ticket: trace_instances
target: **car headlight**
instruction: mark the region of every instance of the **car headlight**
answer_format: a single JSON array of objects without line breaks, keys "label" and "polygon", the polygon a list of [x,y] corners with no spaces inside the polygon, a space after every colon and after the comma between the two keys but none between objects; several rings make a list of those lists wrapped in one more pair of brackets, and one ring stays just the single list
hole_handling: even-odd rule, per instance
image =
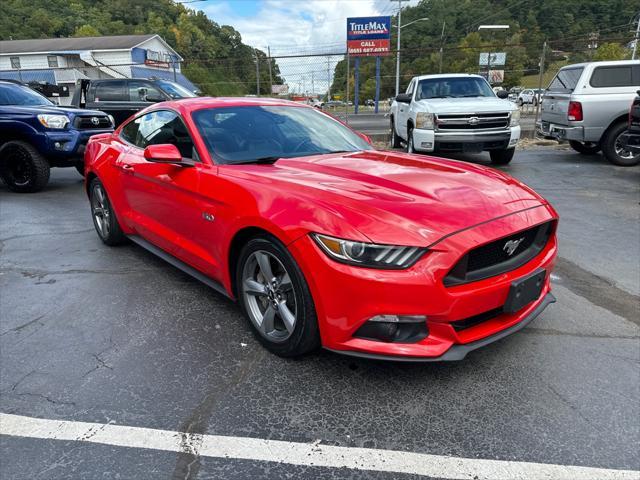
[{"label": "car headlight", "polygon": [[415,129],[426,129],[430,130],[434,129],[434,113],[419,112],[416,116],[416,124]]},{"label": "car headlight", "polygon": [[511,112],[510,125],[511,126],[517,126],[519,125],[520,117],[520,112],[519,110],[515,110]]},{"label": "car headlight", "polygon": [[319,246],[330,258],[343,263],[365,267],[387,269],[404,269],[410,267],[425,253],[426,249],[419,247],[384,245],[347,240],[314,233],[312,237]]},{"label": "car headlight", "polygon": [[38,114],[37,117],[41,124],[47,128],[56,129],[64,129],[70,122],[69,118],[65,115]]},{"label": "car headlight", "polygon": [[109,114],[107,115],[110,121],[112,126],[115,127],[115,120],[113,116]]}]

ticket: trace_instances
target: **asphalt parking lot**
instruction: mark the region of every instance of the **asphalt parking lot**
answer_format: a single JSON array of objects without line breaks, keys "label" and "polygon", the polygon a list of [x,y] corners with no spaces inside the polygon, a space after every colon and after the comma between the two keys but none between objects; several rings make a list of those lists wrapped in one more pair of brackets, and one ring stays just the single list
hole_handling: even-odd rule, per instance
[{"label": "asphalt parking lot", "polygon": [[[499,460],[493,478],[509,478],[509,468],[523,464],[534,473],[535,463],[603,468],[602,475],[577,475],[578,470],[565,470],[565,478],[619,478],[613,470],[640,470],[640,168],[615,168],[599,156],[585,157],[568,150],[541,148],[519,151],[506,170],[548,198],[560,213],[560,256],[554,278],[554,293],[559,300],[523,331],[469,355],[463,362],[440,364],[403,364],[357,360],[322,351],[298,360],[285,360],[267,353],[254,339],[236,305],[133,244],[113,249],[102,245],[94,231],[80,176],[72,169],[53,169],[50,184],[43,192],[31,195],[13,194],[0,185],[0,413],[27,417],[156,429],[166,431],[276,441],[273,456],[260,460],[260,452],[197,456],[197,447],[184,440],[179,451],[127,447],[117,441],[93,444],[89,436],[71,440],[0,435],[0,479],[118,478],[155,479],[338,478],[415,478],[422,471],[440,479],[434,466],[448,457]],[[389,467],[366,472],[341,466],[359,448],[434,455],[432,469],[399,471],[389,456]],[[326,454],[317,464],[294,456],[298,444],[311,445]],[[488,155],[466,156],[469,161],[486,162]],[[291,445],[289,461],[277,461]],[[446,478],[475,478],[471,468],[467,475]],[[640,478],[634,471],[623,478]],[[366,471],[368,463],[354,463]]]}]

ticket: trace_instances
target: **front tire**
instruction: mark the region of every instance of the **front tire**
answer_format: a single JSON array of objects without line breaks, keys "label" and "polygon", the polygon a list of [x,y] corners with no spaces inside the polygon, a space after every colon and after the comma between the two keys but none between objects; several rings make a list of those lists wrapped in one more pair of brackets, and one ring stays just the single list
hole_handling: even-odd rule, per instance
[{"label": "front tire", "polygon": [[20,193],[33,193],[41,190],[47,185],[50,175],[50,167],[46,159],[41,155],[39,151],[30,144],[23,141],[11,141],[4,144],[0,149],[0,177],[10,190]]},{"label": "front tire", "polygon": [[274,354],[284,357],[293,357],[302,355],[314,350],[320,345],[320,339],[314,302],[303,274],[292,256],[283,244],[273,237],[266,235],[251,239],[242,249],[236,267],[236,293],[242,312],[247,319],[256,337],[264,347]]},{"label": "front tire", "polygon": [[495,165],[506,165],[510,163],[513,157],[515,152],[515,147],[510,149],[502,150],[490,150],[491,163]]},{"label": "front tire", "polygon": [[127,239],[123,232],[115,215],[115,213],[102,183],[95,177],[90,184],[90,200],[93,223],[97,233],[100,238],[106,245],[113,246],[120,245],[126,242]]},{"label": "front tire", "polygon": [[587,142],[569,141],[571,148],[580,153],[586,155],[592,155],[598,153],[600,150],[600,144],[593,142]]},{"label": "front tire", "polygon": [[401,140],[402,140],[397,134],[395,129],[394,120],[392,116],[391,118],[391,140],[390,144],[391,148],[400,148],[401,146]]},{"label": "front tire", "polygon": [[630,151],[623,148],[621,142],[621,136],[627,129],[627,123],[621,122],[609,129],[602,141],[602,150],[605,157],[608,161],[615,165],[622,166],[633,166],[640,163],[640,154],[634,154]]},{"label": "front tire", "polygon": [[406,152],[409,153],[416,153],[413,137],[413,130],[412,126],[408,126],[407,131],[407,135]]}]

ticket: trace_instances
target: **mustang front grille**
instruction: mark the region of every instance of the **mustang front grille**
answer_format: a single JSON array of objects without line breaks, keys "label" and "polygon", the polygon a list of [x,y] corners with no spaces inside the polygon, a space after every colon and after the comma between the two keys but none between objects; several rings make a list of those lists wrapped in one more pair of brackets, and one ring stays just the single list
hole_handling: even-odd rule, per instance
[{"label": "mustang front grille", "polygon": [[444,285],[449,286],[467,283],[491,277],[518,268],[532,259],[544,249],[552,233],[554,222],[548,222],[537,226],[494,241],[471,250],[463,257],[457,263],[444,279]]}]

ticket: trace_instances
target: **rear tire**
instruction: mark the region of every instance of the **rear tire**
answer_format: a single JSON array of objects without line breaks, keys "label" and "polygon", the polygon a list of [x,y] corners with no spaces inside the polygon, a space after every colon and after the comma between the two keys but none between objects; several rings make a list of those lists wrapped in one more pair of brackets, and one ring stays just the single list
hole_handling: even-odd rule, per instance
[{"label": "rear tire", "polygon": [[515,152],[515,147],[510,149],[502,150],[490,150],[491,163],[494,165],[505,165],[510,163],[513,157]]},{"label": "rear tire", "polygon": [[0,149],[0,177],[10,190],[20,193],[33,193],[41,190],[47,185],[50,175],[50,167],[46,159],[29,143],[22,141],[11,141],[4,144]]},{"label": "rear tire", "polygon": [[620,137],[628,128],[626,123],[622,122],[616,124],[608,130],[602,141],[602,150],[605,157],[608,161],[615,165],[622,166],[633,166],[640,163],[640,153],[635,155],[631,152],[623,149],[620,143]]},{"label": "rear tire", "polygon": [[582,154],[589,155],[597,154],[600,150],[600,144],[593,142],[587,142],[569,141],[571,148],[578,152]]},{"label": "rear tire", "polygon": [[236,267],[236,295],[242,311],[259,342],[271,352],[282,357],[291,357],[300,356],[316,349],[321,344],[314,302],[303,274],[296,262],[285,246],[275,238],[265,234],[253,238],[242,248]]},{"label": "rear tire", "polygon": [[397,134],[395,129],[394,120],[392,116],[391,118],[391,140],[390,144],[391,148],[400,148],[401,146],[401,140],[402,140]]},{"label": "rear tire", "polygon": [[95,229],[101,240],[107,245],[114,246],[123,244],[127,242],[127,238],[124,234],[120,226],[103,185],[97,178],[93,178],[90,187],[90,201],[92,217]]}]

